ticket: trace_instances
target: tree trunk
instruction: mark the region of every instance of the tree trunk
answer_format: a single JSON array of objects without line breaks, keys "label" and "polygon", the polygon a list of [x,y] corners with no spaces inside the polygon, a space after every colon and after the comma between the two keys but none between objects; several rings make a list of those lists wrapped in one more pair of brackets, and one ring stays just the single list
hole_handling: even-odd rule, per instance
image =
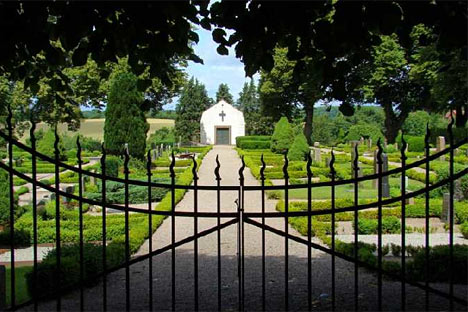
[{"label": "tree trunk", "polygon": [[457,128],[461,128],[465,127],[466,124],[468,119],[468,108],[466,104],[465,105],[457,106],[456,109],[456,117],[455,124]]},{"label": "tree trunk", "polygon": [[408,112],[401,112],[398,116],[395,114],[391,103],[383,105],[385,115],[385,131],[384,133],[388,143],[392,144],[395,143],[396,139],[401,128],[408,115]]},{"label": "tree trunk", "polygon": [[313,123],[314,103],[310,104],[305,102],[304,106],[305,112],[306,113],[305,120],[305,124],[303,132],[306,138],[309,145],[309,146],[313,146],[312,137],[311,139],[313,128]]}]

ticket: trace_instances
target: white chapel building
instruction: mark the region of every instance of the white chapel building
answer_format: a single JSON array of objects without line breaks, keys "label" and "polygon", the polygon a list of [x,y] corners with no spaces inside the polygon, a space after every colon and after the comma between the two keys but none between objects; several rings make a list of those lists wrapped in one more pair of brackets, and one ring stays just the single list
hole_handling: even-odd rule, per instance
[{"label": "white chapel building", "polygon": [[200,124],[200,144],[233,145],[236,141],[236,137],[245,135],[245,123],[243,113],[225,101],[223,99],[202,113]]}]

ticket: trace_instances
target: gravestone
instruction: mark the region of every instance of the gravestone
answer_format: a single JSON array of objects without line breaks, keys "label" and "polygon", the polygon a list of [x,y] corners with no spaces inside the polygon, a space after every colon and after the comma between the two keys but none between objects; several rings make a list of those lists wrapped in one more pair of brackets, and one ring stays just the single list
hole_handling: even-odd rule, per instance
[{"label": "gravestone", "polygon": [[331,159],[330,157],[326,157],[325,160],[326,167],[329,168],[330,167]]},{"label": "gravestone", "polygon": [[84,193],[86,190],[86,188],[87,176],[82,176],[81,179],[82,189]]},{"label": "gravestone", "polygon": [[152,142],[151,145],[151,150],[157,149],[156,148],[156,143]]},{"label": "gravestone", "polygon": [[[414,197],[408,197],[410,198],[406,198],[405,203],[408,205],[414,205],[415,203]],[[410,194],[412,192],[406,191],[406,194]]]},{"label": "gravestone", "polygon": [[368,146],[369,151],[372,147],[372,140],[370,137],[367,142]]},{"label": "gravestone", "polygon": [[158,153],[156,149],[153,149],[151,155],[151,160],[152,162],[156,161],[158,157]]},{"label": "gravestone", "polygon": [[51,193],[50,196],[50,200],[52,201],[56,200],[56,194],[55,193]]},{"label": "gravestone", "polygon": [[[96,179],[98,179],[94,176],[90,176],[90,184],[93,186],[95,186],[97,183]],[[91,172],[96,173],[96,171],[94,170]]]},{"label": "gravestone", "polygon": [[320,147],[320,142],[314,142],[314,147]]},{"label": "gravestone", "polygon": [[21,167],[23,162],[21,158],[19,158],[15,160],[15,166],[17,167]]},{"label": "gravestone", "polygon": [[[382,178],[382,197],[387,198],[385,197],[390,197],[390,193],[389,176],[387,175]],[[387,154],[382,154],[382,162],[383,160],[382,167],[382,172],[387,172],[388,170],[388,158]]]},{"label": "gravestone", "polygon": [[319,163],[321,162],[321,155],[320,148],[313,148],[314,152],[314,162]]},{"label": "gravestone", "polygon": [[450,193],[444,193],[443,196],[443,203],[441,217],[441,221],[445,223],[449,223],[450,221]]},{"label": "gravestone", "polygon": [[384,146],[382,147],[387,148],[387,144],[388,144],[387,138],[384,138]]},{"label": "gravestone", "polygon": [[[437,152],[439,152],[445,149],[445,137],[443,136],[439,136],[438,135],[436,144],[437,148]],[[445,155],[444,155],[439,158],[440,161],[445,161]]]},{"label": "gravestone", "polygon": [[[65,189],[65,193],[69,194],[73,194],[74,192],[75,187],[73,186],[67,186]],[[71,200],[72,199],[66,196],[63,196],[64,200],[64,201],[67,205]]]}]

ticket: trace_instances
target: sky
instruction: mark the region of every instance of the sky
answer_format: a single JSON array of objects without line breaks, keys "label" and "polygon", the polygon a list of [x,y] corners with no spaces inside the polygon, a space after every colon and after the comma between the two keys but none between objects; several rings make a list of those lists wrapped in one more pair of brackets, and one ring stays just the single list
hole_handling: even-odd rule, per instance
[{"label": "sky", "polygon": [[[211,32],[201,28],[196,31],[199,36],[199,42],[194,48],[195,53],[204,60],[204,64],[198,64],[190,61],[186,70],[188,77],[194,77],[204,84],[210,97],[215,98],[216,92],[220,83],[225,83],[229,86],[230,92],[236,101],[245,82],[250,82],[250,78],[245,76],[243,64],[240,60],[235,57],[235,53],[233,47],[229,48],[229,55],[219,55],[216,50],[218,45],[213,41]],[[164,109],[174,109],[177,102],[177,97],[171,103],[165,106]],[[258,81],[259,74],[254,76],[255,81]]]}]

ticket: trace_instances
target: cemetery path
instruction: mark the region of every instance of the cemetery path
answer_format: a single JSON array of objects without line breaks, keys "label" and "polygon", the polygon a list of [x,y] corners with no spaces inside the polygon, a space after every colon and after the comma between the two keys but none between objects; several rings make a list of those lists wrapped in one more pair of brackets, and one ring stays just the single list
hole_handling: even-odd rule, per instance
[{"label": "cemetery path", "polygon": [[[221,269],[220,289],[222,310],[238,310],[238,260],[237,256],[238,228],[235,224],[221,230],[221,254],[218,258],[217,232],[198,239],[198,258],[195,253],[193,241],[175,249],[175,284],[176,310],[194,310],[195,260],[198,259],[198,286],[199,310],[218,311],[218,264]],[[170,250],[152,258],[153,280],[149,279],[149,261],[143,261],[130,266],[130,299],[131,311],[148,310],[149,298],[149,282],[153,284],[153,306],[155,310],[171,311],[172,255]],[[265,232],[265,273],[266,311],[285,310],[285,239],[271,232]],[[244,223],[245,310],[262,310],[262,230]],[[286,282],[289,286],[289,308],[296,311],[307,310],[307,258],[308,249],[305,245],[289,240],[287,244],[288,248],[289,271]],[[221,185],[238,185],[238,172],[241,162],[235,150],[229,146],[216,146],[205,157],[199,169],[199,185],[215,185],[214,167],[217,154],[221,165],[220,173],[222,178]],[[331,291],[331,256],[312,248],[312,302],[314,310],[329,310]],[[354,310],[354,264],[336,258],[336,310]],[[107,309],[111,311],[125,308],[125,268],[107,276]],[[359,283],[359,307],[363,310],[377,310],[377,277],[360,268]],[[383,294],[385,310],[395,310],[399,305],[400,282],[385,280]],[[96,286],[85,289],[84,306],[86,310],[102,310],[103,285],[101,280]],[[152,237],[154,251],[171,243],[172,219],[168,217]],[[198,211],[217,212],[216,191],[198,191]],[[176,241],[194,235],[194,218],[176,217]],[[407,285],[407,310],[421,310],[424,300],[423,291]],[[237,191],[222,191],[221,196],[221,212],[238,211],[235,202],[238,196]],[[260,211],[260,192],[249,192],[245,191],[245,211]],[[70,293],[62,298],[62,310],[79,310],[79,290]],[[266,224],[283,232],[287,228],[292,235],[301,236],[282,218],[267,218]],[[176,207],[177,211],[193,211],[194,191],[188,191]],[[198,218],[198,232],[217,225],[217,219],[208,218]],[[447,308],[447,301],[436,298],[430,301],[433,308]],[[244,172],[246,185],[258,184],[247,167]],[[55,310],[55,301],[40,303],[39,310]],[[275,210],[276,201],[266,200],[265,211],[270,212]],[[137,255],[148,253],[148,241],[142,245]],[[456,288],[458,295],[465,290]],[[322,244],[319,240],[313,238],[314,243]]]}]

